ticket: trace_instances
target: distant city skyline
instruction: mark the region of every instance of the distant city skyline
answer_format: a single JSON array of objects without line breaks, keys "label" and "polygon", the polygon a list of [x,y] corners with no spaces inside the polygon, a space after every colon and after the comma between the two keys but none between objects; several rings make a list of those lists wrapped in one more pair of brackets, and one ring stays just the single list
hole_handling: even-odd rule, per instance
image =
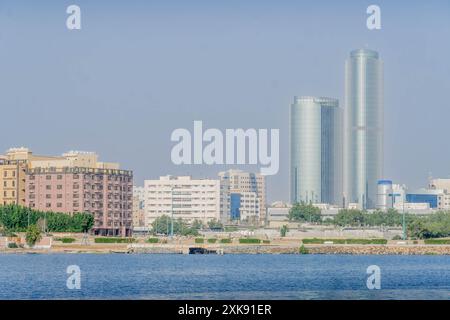
[{"label": "distant city skyline", "polygon": [[135,184],[142,185],[144,180],[169,174],[214,177],[220,171],[233,168],[257,172],[258,166],[237,166],[173,165],[170,159],[170,133],[177,128],[190,127],[194,120],[202,120],[206,128],[280,128],[280,169],[278,174],[267,178],[267,201],[289,200],[289,107],[293,96],[330,96],[344,102],[344,62],[351,50],[368,47],[381,53],[385,64],[384,171],[383,177],[415,188],[426,186],[428,175],[444,178],[450,176],[450,150],[446,149],[450,109],[445,97],[450,88],[450,2],[437,0],[432,4],[401,1],[378,1],[382,17],[382,29],[370,31],[366,26],[366,9],[370,2],[360,1],[303,3],[296,1],[211,2],[202,0],[184,1],[134,1],[125,6],[120,2],[75,1],[82,11],[82,30],[68,31],[65,24],[67,3],[41,1],[38,7],[34,2],[5,0],[0,5],[0,55],[1,63],[0,94],[2,137],[0,141],[0,154],[11,147],[25,146],[39,154],[60,154],[68,150],[96,151],[106,160],[119,161],[123,167],[134,171]]}]

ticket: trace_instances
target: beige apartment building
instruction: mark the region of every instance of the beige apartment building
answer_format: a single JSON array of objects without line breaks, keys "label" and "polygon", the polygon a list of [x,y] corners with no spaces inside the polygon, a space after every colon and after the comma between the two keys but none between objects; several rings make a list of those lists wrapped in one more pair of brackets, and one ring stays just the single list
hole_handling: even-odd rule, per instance
[{"label": "beige apartment building", "polygon": [[25,161],[19,160],[10,160],[6,157],[2,156],[0,159],[0,205],[8,205],[13,204],[18,205],[25,206],[25,186],[27,165]]},{"label": "beige apartment building", "polygon": [[445,193],[450,194],[450,178],[439,178],[435,179],[431,179],[429,183],[429,189],[442,189]]},{"label": "beige apartment building", "polygon": [[441,190],[437,197],[438,202],[437,203],[437,208],[441,210],[449,210],[450,208],[450,178],[437,178],[435,179],[431,179],[428,186],[430,190]]}]

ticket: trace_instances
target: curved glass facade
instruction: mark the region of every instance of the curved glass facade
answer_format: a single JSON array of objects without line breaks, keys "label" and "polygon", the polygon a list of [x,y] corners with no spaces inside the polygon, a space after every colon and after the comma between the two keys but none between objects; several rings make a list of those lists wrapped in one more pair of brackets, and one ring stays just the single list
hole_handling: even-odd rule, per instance
[{"label": "curved glass facade", "polygon": [[298,202],[327,203],[338,203],[341,190],[341,149],[341,112],[338,100],[329,98],[303,97],[295,97],[294,103],[290,107],[290,199],[292,203]]},{"label": "curved glass facade", "polygon": [[346,60],[345,75],[345,120],[344,195],[347,203],[352,202],[359,203],[362,208],[374,208],[376,204],[377,182],[383,175],[383,72],[382,63],[377,52],[365,49],[351,51],[350,58]]}]

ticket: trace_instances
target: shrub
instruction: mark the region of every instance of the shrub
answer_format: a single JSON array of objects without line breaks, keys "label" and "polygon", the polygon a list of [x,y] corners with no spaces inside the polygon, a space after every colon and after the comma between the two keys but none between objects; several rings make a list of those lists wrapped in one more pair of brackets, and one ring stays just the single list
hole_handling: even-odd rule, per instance
[{"label": "shrub", "polygon": [[18,247],[18,246],[15,242],[12,242],[8,243],[8,248],[13,249],[19,248]]},{"label": "shrub", "polygon": [[104,237],[100,238],[95,238],[95,243],[130,243],[135,242],[135,239],[133,238],[113,238]]},{"label": "shrub", "polygon": [[209,243],[216,243],[217,242],[217,238],[211,238],[206,241]]},{"label": "shrub", "polygon": [[204,239],[202,238],[196,238],[195,241],[195,243],[199,244],[203,244],[204,243]]},{"label": "shrub", "polygon": [[311,238],[305,238],[307,239],[302,239],[302,243],[305,244],[323,244],[324,240],[323,239]]},{"label": "shrub", "polygon": [[289,230],[287,225],[283,225],[280,229],[280,235],[281,237],[285,237],[287,233]]},{"label": "shrub", "polygon": [[307,248],[302,244],[299,249],[299,254],[308,254],[309,252]]},{"label": "shrub", "polygon": [[231,239],[227,238],[223,239],[220,239],[220,243],[227,244],[231,243],[233,241]]},{"label": "shrub", "polygon": [[325,242],[333,242],[333,244],[382,244],[386,244],[388,240],[384,239],[329,239],[307,238],[302,240],[302,243],[307,244],[322,244]]},{"label": "shrub", "polygon": [[42,238],[41,233],[41,232],[37,226],[35,225],[30,225],[27,229],[25,237],[26,243],[27,243],[29,247],[33,247],[37,241],[38,242]]},{"label": "shrub", "polygon": [[244,244],[260,244],[261,242],[261,240],[260,239],[252,238],[240,238],[239,241],[239,243]]},{"label": "shrub", "polygon": [[71,243],[75,242],[75,240],[77,239],[68,237],[65,237],[61,238],[55,238],[55,241],[61,241],[63,243]]},{"label": "shrub", "polygon": [[263,244],[270,244],[270,240],[263,240]]},{"label": "shrub", "polygon": [[386,244],[388,240],[384,239],[347,239],[345,240],[347,244]]},{"label": "shrub", "polygon": [[441,245],[450,244],[450,239],[425,239],[424,242],[426,244],[439,244]]},{"label": "shrub", "polygon": [[150,238],[145,242],[152,243],[158,243],[159,241],[159,239],[157,238]]}]

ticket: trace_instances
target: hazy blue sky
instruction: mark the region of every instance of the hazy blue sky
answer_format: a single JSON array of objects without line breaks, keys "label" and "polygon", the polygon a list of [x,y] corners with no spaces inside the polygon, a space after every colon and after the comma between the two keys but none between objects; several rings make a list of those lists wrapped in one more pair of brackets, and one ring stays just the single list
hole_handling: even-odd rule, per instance
[{"label": "hazy blue sky", "polygon": [[[204,127],[225,128],[279,128],[281,137],[280,172],[267,180],[269,200],[288,200],[288,109],[294,95],[311,95],[337,97],[342,104],[344,88],[344,62],[351,50],[365,46],[379,51],[385,65],[385,176],[414,187],[425,185],[430,172],[436,177],[448,177],[450,173],[450,4],[449,0],[437,1],[210,1],[181,0],[177,1],[17,1],[1,0],[0,5],[0,153],[12,146],[28,146],[37,154],[59,154],[72,149],[98,152],[104,161],[120,161],[123,168],[134,170],[137,183],[166,174],[191,174],[198,177],[214,176],[223,166],[174,166],[170,159],[170,133],[177,128],[192,128],[194,120],[203,120]],[[366,7],[377,3],[382,9],[382,31],[369,31],[366,27]],[[66,30],[66,6],[78,4],[82,11],[82,31]],[[256,170],[250,166],[242,166],[247,170]]]}]

